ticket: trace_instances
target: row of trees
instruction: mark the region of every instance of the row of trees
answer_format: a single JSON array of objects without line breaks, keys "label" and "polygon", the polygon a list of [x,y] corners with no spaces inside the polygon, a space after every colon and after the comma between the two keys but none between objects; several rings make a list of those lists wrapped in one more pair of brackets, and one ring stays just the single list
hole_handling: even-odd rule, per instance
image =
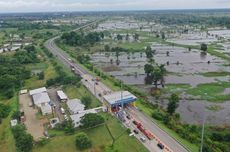
[{"label": "row of trees", "polygon": [[54,67],[56,72],[57,72],[58,76],[57,76],[54,78],[52,78],[46,81],[46,85],[48,86],[57,85],[65,85],[69,84],[74,85],[80,85],[81,77],[78,75],[71,76],[66,73],[63,68],[63,67],[58,65],[57,62],[53,61],[52,62]]},{"label": "row of trees", "polygon": [[32,150],[33,144],[33,138],[30,134],[26,133],[26,129],[24,125],[20,124],[19,125],[15,125],[17,126],[12,127],[12,131],[16,144],[17,151],[22,152],[30,152]]},{"label": "row of trees", "polygon": [[103,38],[104,40],[104,34],[101,32],[91,32],[85,35],[82,31],[82,33],[78,33],[73,31],[71,32],[62,34],[61,39],[62,42],[71,46],[80,46],[88,44],[93,45],[97,42],[100,42]]},{"label": "row of trees", "polygon": [[120,41],[124,40],[125,39],[127,41],[129,41],[130,37],[132,36],[135,41],[138,41],[139,39],[139,34],[135,33],[136,34],[131,35],[127,33],[125,36],[121,35],[122,34],[117,34],[116,37],[117,40]]}]

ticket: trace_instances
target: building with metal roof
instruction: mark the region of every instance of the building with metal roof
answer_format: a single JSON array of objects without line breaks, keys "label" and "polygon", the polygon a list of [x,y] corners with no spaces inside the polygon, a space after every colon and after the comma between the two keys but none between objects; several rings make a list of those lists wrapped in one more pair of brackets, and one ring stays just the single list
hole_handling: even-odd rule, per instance
[{"label": "building with metal roof", "polygon": [[80,122],[83,117],[87,114],[92,113],[99,113],[97,112],[102,111],[103,107],[97,107],[99,108],[90,109],[82,111],[80,111],[80,112],[76,114],[70,115],[70,117],[74,124],[74,127],[78,127],[82,124]]},{"label": "building with metal roof", "polygon": [[68,108],[70,113],[73,114],[79,113],[80,111],[84,111],[85,107],[85,105],[81,103],[82,102],[78,99],[70,99],[72,100],[68,100],[67,103]]},{"label": "building with metal roof", "polygon": [[36,106],[41,108],[42,103],[43,105],[49,103],[50,103],[51,100],[50,99],[47,92],[43,92],[41,93],[40,93],[32,95],[32,100],[33,98],[34,105],[36,105]]},{"label": "building with metal roof", "polygon": [[45,92],[47,92],[47,89],[44,87],[36,89],[33,90],[30,90],[29,93],[31,96],[37,94]]},{"label": "building with metal roof", "polygon": [[52,113],[52,109],[50,105],[48,103],[46,104],[42,104],[41,107],[41,111],[43,115],[47,115]]},{"label": "building with metal roof", "polygon": [[59,90],[58,92],[57,90],[57,95],[61,101],[67,101],[68,99],[67,95],[61,90]]},{"label": "building with metal roof", "polygon": [[132,94],[128,91],[120,91],[116,92],[103,96],[103,99],[105,103],[108,108],[109,111],[113,111],[113,108],[118,108],[116,107],[122,106],[122,107],[128,104],[134,104],[134,103],[137,99],[137,97]]}]

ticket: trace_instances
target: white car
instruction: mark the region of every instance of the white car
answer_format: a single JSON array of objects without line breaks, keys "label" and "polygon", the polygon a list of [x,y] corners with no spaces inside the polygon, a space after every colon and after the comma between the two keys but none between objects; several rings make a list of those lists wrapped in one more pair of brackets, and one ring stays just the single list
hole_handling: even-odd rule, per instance
[{"label": "white car", "polygon": [[142,142],[146,142],[146,138],[145,137],[141,137],[140,139]]},{"label": "white car", "polygon": [[60,108],[62,114],[65,114],[65,112],[64,108]]}]

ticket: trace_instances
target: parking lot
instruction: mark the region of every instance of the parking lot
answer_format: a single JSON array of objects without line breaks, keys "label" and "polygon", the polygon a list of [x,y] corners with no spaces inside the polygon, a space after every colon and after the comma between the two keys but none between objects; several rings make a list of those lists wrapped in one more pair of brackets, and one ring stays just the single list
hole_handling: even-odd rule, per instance
[{"label": "parking lot", "polygon": [[45,118],[41,119],[38,119],[36,116],[36,112],[37,114],[38,110],[34,108],[29,106],[29,105],[32,101],[30,100],[32,100],[28,94],[21,94],[23,95],[19,95],[19,98],[20,108],[23,109],[26,119],[24,123],[26,126],[28,133],[30,133],[33,137],[35,141],[39,139],[40,138],[44,137],[43,132],[44,132],[44,128],[43,125],[49,121]]}]

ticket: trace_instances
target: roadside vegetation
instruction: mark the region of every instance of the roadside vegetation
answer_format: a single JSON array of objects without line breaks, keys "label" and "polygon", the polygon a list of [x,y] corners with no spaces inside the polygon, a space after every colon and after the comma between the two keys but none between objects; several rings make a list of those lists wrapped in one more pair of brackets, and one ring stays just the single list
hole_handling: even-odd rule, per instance
[{"label": "roadside vegetation", "polygon": [[137,139],[133,137],[129,137],[127,130],[117,119],[108,114],[105,113],[99,115],[102,115],[105,121],[105,124],[99,125],[95,127],[87,129],[76,129],[76,132],[72,135],[70,135],[66,136],[64,132],[55,130],[50,130],[50,136],[53,136],[52,137],[46,144],[42,146],[38,146],[37,144],[33,150],[33,152],[52,152],[61,151],[80,151],[78,147],[76,147],[76,135],[83,132],[87,135],[89,140],[92,142],[92,146],[87,148],[86,150],[89,151],[91,150],[96,151],[103,151],[107,152],[112,151],[124,151],[124,149],[128,151],[137,152],[147,152],[147,150]]}]

